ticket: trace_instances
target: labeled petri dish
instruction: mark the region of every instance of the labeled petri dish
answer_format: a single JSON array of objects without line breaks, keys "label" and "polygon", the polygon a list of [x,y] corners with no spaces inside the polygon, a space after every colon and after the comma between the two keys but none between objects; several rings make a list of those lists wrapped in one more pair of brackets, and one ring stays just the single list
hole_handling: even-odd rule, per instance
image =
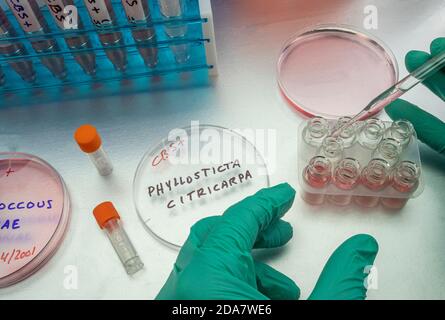
[{"label": "labeled petri dish", "polygon": [[324,25],[308,29],[288,40],[282,49],[277,66],[277,76],[279,88],[286,99],[296,110],[309,117],[319,116],[331,119],[337,119],[342,116],[353,116],[363,109],[370,101],[383,91],[396,83],[398,79],[398,72],[397,61],[389,48],[378,39],[365,32],[357,30],[349,26],[329,25]]},{"label": "labeled petri dish", "polygon": [[70,211],[70,202],[68,192],[60,175],[45,161],[35,156],[22,153],[8,153],[0,152],[0,159],[0,288],[12,285],[30,276],[46,263],[54,254],[62,241],[69,221]]},{"label": "labeled petri dish", "polygon": [[227,208],[246,197],[269,185],[269,177],[267,167],[263,158],[256,148],[242,135],[233,130],[211,125],[193,125],[186,128],[174,129],[154,147],[144,155],[138,167],[134,178],[133,191],[135,206],[141,220],[148,231],[166,244],[176,247],[182,246],[189,234],[190,228],[201,219],[211,216],[223,214]]}]

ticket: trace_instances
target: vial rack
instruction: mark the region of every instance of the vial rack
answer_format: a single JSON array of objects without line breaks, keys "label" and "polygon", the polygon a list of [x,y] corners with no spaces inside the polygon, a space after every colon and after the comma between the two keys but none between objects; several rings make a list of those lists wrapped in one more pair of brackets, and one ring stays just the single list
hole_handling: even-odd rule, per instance
[{"label": "vial rack", "polygon": [[[82,29],[59,30],[46,5],[39,7],[51,31],[44,36],[55,40],[61,49],[56,53],[35,53],[30,42],[35,35],[25,35],[11,11],[3,6],[6,16],[18,35],[12,38],[0,37],[0,44],[18,41],[24,45],[28,54],[19,56],[9,56],[0,55],[0,65],[4,75],[4,83],[0,88],[0,107],[5,106],[29,105],[38,103],[59,102],[83,98],[117,95],[163,89],[184,88],[209,85],[210,76],[216,75],[216,51],[214,39],[213,22],[210,0],[183,0],[183,12],[180,18],[167,18],[162,15],[157,0],[147,0],[152,18],[150,26],[154,28],[157,41],[149,46],[155,46],[158,51],[158,64],[152,68],[145,65],[132,34],[132,30],[138,27],[128,22],[121,0],[110,0],[116,15],[116,25],[107,29],[107,31],[118,31],[123,35],[124,44],[112,47],[117,49],[121,48],[126,50],[128,65],[124,72],[117,71],[106,55],[95,27],[82,0],[73,0],[83,25]],[[44,56],[63,56],[68,76],[63,81],[57,78],[39,61]],[[9,62],[20,60],[31,61],[36,72],[36,80],[32,83],[26,82],[10,67]],[[96,57],[97,71],[93,78],[84,72],[73,56],[76,53],[94,53]],[[85,35],[91,39],[92,47],[75,51],[69,49],[64,40],[67,35]],[[189,54],[187,61],[178,63],[171,48],[182,45],[187,46]],[[172,38],[167,35],[166,27],[185,26],[187,31],[184,37]]]},{"label": "vial rack", "polygon": [[[424,181],[421,173],[416,184],[410,192],[400,192],[392,187],[392,181],[395,173],[398,167],[402,162],[412,164],[421,171],[421,163],[419,149],[419,143],[414,129],[408,143],[402,148],[397,161],[389,165],[388,170],[389,177],[383,188],[374,190],[367,187],[362,183],[360,179],[354,187],[345,189],[339,188],[334,182],[334,178],[335,170],[344,159],[355,159],[359,164],[360,176],[363,172],[363,169],[375,158],[381,158],[379,154],[376,155],[377,146],[370,147],[365,147],[359,142],[360,134],[365,122],[357,122],[354,126],[350,128],[355,134],[355,138],[351,145],[344,149],[339,159],[329,160],[330,165],[328,183],[321,185],[316,185],[309,183],[307,178],[305,178],[305,173],[311,160],[315,158],[320,159],[328,158],[320,145],[308,143],[304,137],[306,128],[309,122],[314,120],[309,120],[301,123],[298,129],[297,147],[298,153],[297,165],[300,194],[307,203],[315,205],[327,204],[340,205],[350,205],[354,204],[364,207],[374,207],[381,204],[390,209],[400,209],[406,204],[407,200],[417,197],[423,192],[424,186]],[[325,140],[336,124],[336,120],[327,120],[319,118],[327,122],[329,129],[318,137],[322,137],[320,142]],[[393,122],[377,120],[384,125],[383,134],[382,139],[388,138],[388,131]],[[335,199],[340,199],[340,201],[335,201]],[[356,201],[361,199],[366,201]],[[345,203],[340,203],[345,200]]]}]

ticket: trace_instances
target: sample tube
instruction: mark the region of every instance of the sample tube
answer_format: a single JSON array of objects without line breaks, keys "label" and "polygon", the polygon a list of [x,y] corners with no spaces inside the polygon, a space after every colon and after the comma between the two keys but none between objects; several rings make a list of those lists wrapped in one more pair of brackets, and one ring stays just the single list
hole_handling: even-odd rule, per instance
[{"label": "sample tube", "polygon": [[315,189],[321,189],[319,193],[309,192],[304,190],[300,193],[304,201],[312,205],[319,205],[324,202],[325,196],[322,190],[330,183],[331,179],[331,164],[329,160],[325,157],[321,156],[316,156],[311,159],[309,163],[306,167],[303,172],[303,181],[309,186]]},{"label": "sample tube", "polygon": [[[168,19],[178,19],[182,18],[183,14],[183,0],[158,0],[158,4],[162,15]],[[184,38],[187,32],[187,25],[183,23],[174,21],[165,26],[165,31],[170,38],[175,39],[179,39]],[[188,61],[190,57],[190,44],[175,44],[170,46],[171,49],[175,56],[177,63],[184,63]]]},{"label": "sample tube", "polygon": [[126,0],[122,0],[122,4],[126,12],[128,21],[136,26],[132,31],[132,34],[137,46],[139,52],[143,58],[144,62],[147,66],[152,68],[156,66],[158,62],[158,50],[156,46],[156,37],[155,30],[151,25],[151,15],[146,0],[136,0],[130,1]]},{"label": "sample tube", "polygon": [[[30,38],[31,45],[36,52],[40,54],[55,53],[60,52],[60,48],[55,40],[46,35],[50,30],[40,10],[36,0],[23,1],[11,0],[10,1],[6,1],[24,32],[28,35],[41,35],[41,36]],[[60,79],[64,79],[67,75],[63,56],[49,55],[40,57],[41,62],[49,69],[54,76]]]},{"label": "sample tube", "polygon": [[359,144],[364,148],[374,150],[378,145],[383,138],[385,131],[385,125],[380,119],[372,118],[367,120],[366,120],[360,132],[358,139]]},{"label": "sample tube", "polygon": [[113,172],[113,167],[109,158],[107,154],[104,150],[102,146],[102,140],[95,127],[91,125],[83,125],[76,130],[74,137],[79,146],[81,150],[87,153],[93,163],[96,167],[100,175],[105,176],[109,175]]},{"label": "sample tube", "polygon": [[406,120],[398,120],[394,122],[393,122],[391,126],[387,131],[386,136],[392,138],[396,140],[400,143],[401,147],[404,148],[409,144],[414,133],[414,128],[411,122],[410,122]]},{"label": "sample tube", "polygon": [[320,148],[319,154],[326,157],[331,163],[332,167],[335,167],[339,161],[343,158],[344,151],[343,144],[343,140],[330,136],[323,140],[322,144]]},{"label": "sample tube", "polygon": [[116,70],[123,72],[127,66],[127,54],[125,48],[117,48],[115,47],[124,45],[124,40],[121,32],[109,30],[114,27],[116,23],[116,17],[110,1],[108,0],[83,0],[93,23],[97,29],[99,34],[99,38],[105,50],[107,56],[114,66]]},{"label": "sample tube", "polygon": [[384,138],[379,144],[376,149],[373,153],[373,158],[379,158],[387,161],[389,164],[391,166],[395,165],[399,160],[400,156],[402,152],[402,148],[400,143],[398,140],[391,138]]},{"label": "sample tube", "polygon": [[307,144],[316,147],[320,147],[323,141],[327,136],[329,132],[329,125],[327,120],[321,117],[314,117],[308,121],[306,126],[303,130],[302,135],[303,133],[303,140]]},{"label": "sample tube", "polygon": [[[379,159],[372,159],[366,167],[362,171],[360,179],[360,183],[367,189],[371,192],[377,192],[384,189],[388,184],[390,180],[390,166],[385,160]],[[369,208],[377,206],[379,202],[379,196],[354,196],[354,201],[361,206]]]},{"label": "sample tube", "polygon": [[[360,178],[360,166],[359,162],[355,159],[351,158],[345,158],[338,164],[334,171],[333,178],[333,183],[339,190],[349,191],[353,189],[358,185]],[[336,205],[343,206],[350,205],[352,198],[352,194],[336,194],[334,195],[329,195],[328,200],[332,203]]]},{"label": "sample tube", "polygon": [[[82,29],[83,27],[80,18],[77,14],[77,11],[73,12],[69,12],[69,6],[74,6],[73,0],[45,0],[50,12],[53,17],[56,24],[61,30],[76,29]],[[87,52],[83,53],[74,53],[73,55],[78,63],[87,75],[94,76],[96,72],[96,55],[92,52]],[[78,50],[92,48],[90,40],[88,36],[82,34],[80,35],[68,35],[64,37],[67,45],[70,50]],[[71,26],[68,22],[69,14],[76,14],[77,24]]]},{"label": "sample tube", "polygon": [[[27,82],[34,82],[36,78],[36,74],[32,62],[28,60],[22,59],[9,61],[9,64],[14,71],[19,74],[22,79]],[[8,39],[7,41],[0,41],[0,52],[3,56],[8,57],[13,57],[26,56],[28,53],[26,49],[23,44],[17,41],[13,41]],[[0,39],[10,38],[17,37],[17,33],[10,23],[5,13],[0,6]]]},{"label": "sample tube", "polygon": [[[355,143],[357,136],[356,132],[357,128],[357,126],[355,125],[351,125],[342,130],[338,138],[342,140],[343,142],[343,146],[345,149],[349,148]],[[332,132],[334,132],[338,129],[343,127],[343,126],[351,121],[351,117],[349,117],[345,116],[338,119],[337,122],[334,127]]]},{"label": "sample tube", "polygon": [[416,163],[409,161],[401,161],[397,166],[394,171],[391,186],[395,190],[405,197],[403,198],[381,198],[381,201],[384,206],[391,209],[399,209],[403,208],[409,199],[408,196],[416,190],[419,184],[419,180],[421,172],[420,167]]},{"label": "sample tube", "polygon": [[103,202],[96,207],[93,211],[96,220],[100,228],[104,230],[123,265],[128,275],[131,275],[142,269],[144,265],[131,242],[120,222],[120,217],[112,202]]}]

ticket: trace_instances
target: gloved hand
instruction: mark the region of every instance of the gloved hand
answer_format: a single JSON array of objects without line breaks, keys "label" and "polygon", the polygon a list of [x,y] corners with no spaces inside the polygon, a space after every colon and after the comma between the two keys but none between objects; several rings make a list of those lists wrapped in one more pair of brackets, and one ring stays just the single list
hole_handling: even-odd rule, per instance
[{"label": "gloved hand", "polygon": [[[156,299],[183,299],[188,300],[203,299],[207,300],[220,299],[226,300],[253,299],[298,299],[301,291],[293,281],[278,271],[263,263],[254,261],[252,254],[252,248],[273,248],[283,246],[292,238],[293,232],[291,225],[281,219],[292,205],[295,195],[295,190],[287,184],[281,184],[271,188],[264,189],[232,206],[221,216],[213,216],[200,221],[192,227],[189,237],[180,252],[171,274]],[[336,250],[327,263],[317,284],[310,297],[312,299],[364,299],[366,295],[364,280],[367,275],[364,271],[365,267],[372,265],[378,250],[378,245],[372,237],[367,235],[358,235],[349,239]]]},{"label": "gloved hand", "polygon": [[[412,123],[417,133],[419,139],[441,154],[445,155],[445,123],[432,115],[424,111],[418,107],[402,99],[398,99],[384,109],[393,120],[406,119]],[[411,51],[406,55],[405,62],[408,71],[411,72],[421,65],[433,56],[445,51],[445,38],[437,38],[431,43],[430,48],[431,54],[420,51]],[[445,68],[444,68],[422,83],[445,102]]]}]

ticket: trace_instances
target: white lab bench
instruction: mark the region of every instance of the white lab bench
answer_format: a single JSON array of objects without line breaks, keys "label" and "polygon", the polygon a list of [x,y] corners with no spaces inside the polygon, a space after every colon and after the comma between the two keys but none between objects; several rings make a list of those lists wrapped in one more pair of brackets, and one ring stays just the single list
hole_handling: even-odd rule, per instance
[{"label": "white lab bench", "polygon": [[[291,35],[304,27],[318,23],[340,23],[363,27],[365,5],[375,5],[379,11],[379,29],[370,31],[384,41],[396,54],[402,76],[407,74],[403,63],[404,54],[411,49],[426,50],[434,37],[445,36],[445,2],[441,0],[310,0],[214,0],[213,6],[219,61],[219,74],[212,86],[187,90],[168,91],[28,107],[9,107],[0,109],[0,126],[4,132],[17,135],[18,150],[38,155],[51,163],[62,175],[70,191],[72,203],[72,217],[65,240],[55,256],[37,273],[19,284],[0,290],[0,299],[153,299],[164,283],[176,258],[177,252],[160,243],[145,230],[134,209],[132,197],[132,181],[137,166],[144,153],[172,128],[188,126],[191,120],[233,128],[277,129],[279,166],[271,176],[271,184],[287,181],[298,190],[296,164],[296,130],[302,119],[281,97],[276,84],[275,65],[281,46]],[[294,227],[294,238],[284,249],[260,253],[258,257],[294,279],[302,290],[302,300],[309,295],[328,257],[343,240],[356,233],[369,233],[379,241],[380,249],[376,262],[379,287],[369,291],[369,299],[445,299],[445,183],[445,159],[422,146],[422,157],[426,187],[424,193],[399,212],[389,213],[379,209],[363,212],[354,207],[343,209],[309,207],[298,197],[286,217]],[[127,276],[107,238],[99,229],[91,214],[95,205],[104,200],[112,200],[119,209],[127,230],[145,264],[145,269],[134,277]],[[114,161],[115,173],[109,178],[101,178],[73,141],[72,135],[77,126],[87,122],[95,124],[101,131],[107,149]],[[420,86],[405,97],[445,120],[445,104],[426,89]],[[64,287],[65,272],[72,270],[73,265],[78,272],[78,287],[71,290]]]}]

